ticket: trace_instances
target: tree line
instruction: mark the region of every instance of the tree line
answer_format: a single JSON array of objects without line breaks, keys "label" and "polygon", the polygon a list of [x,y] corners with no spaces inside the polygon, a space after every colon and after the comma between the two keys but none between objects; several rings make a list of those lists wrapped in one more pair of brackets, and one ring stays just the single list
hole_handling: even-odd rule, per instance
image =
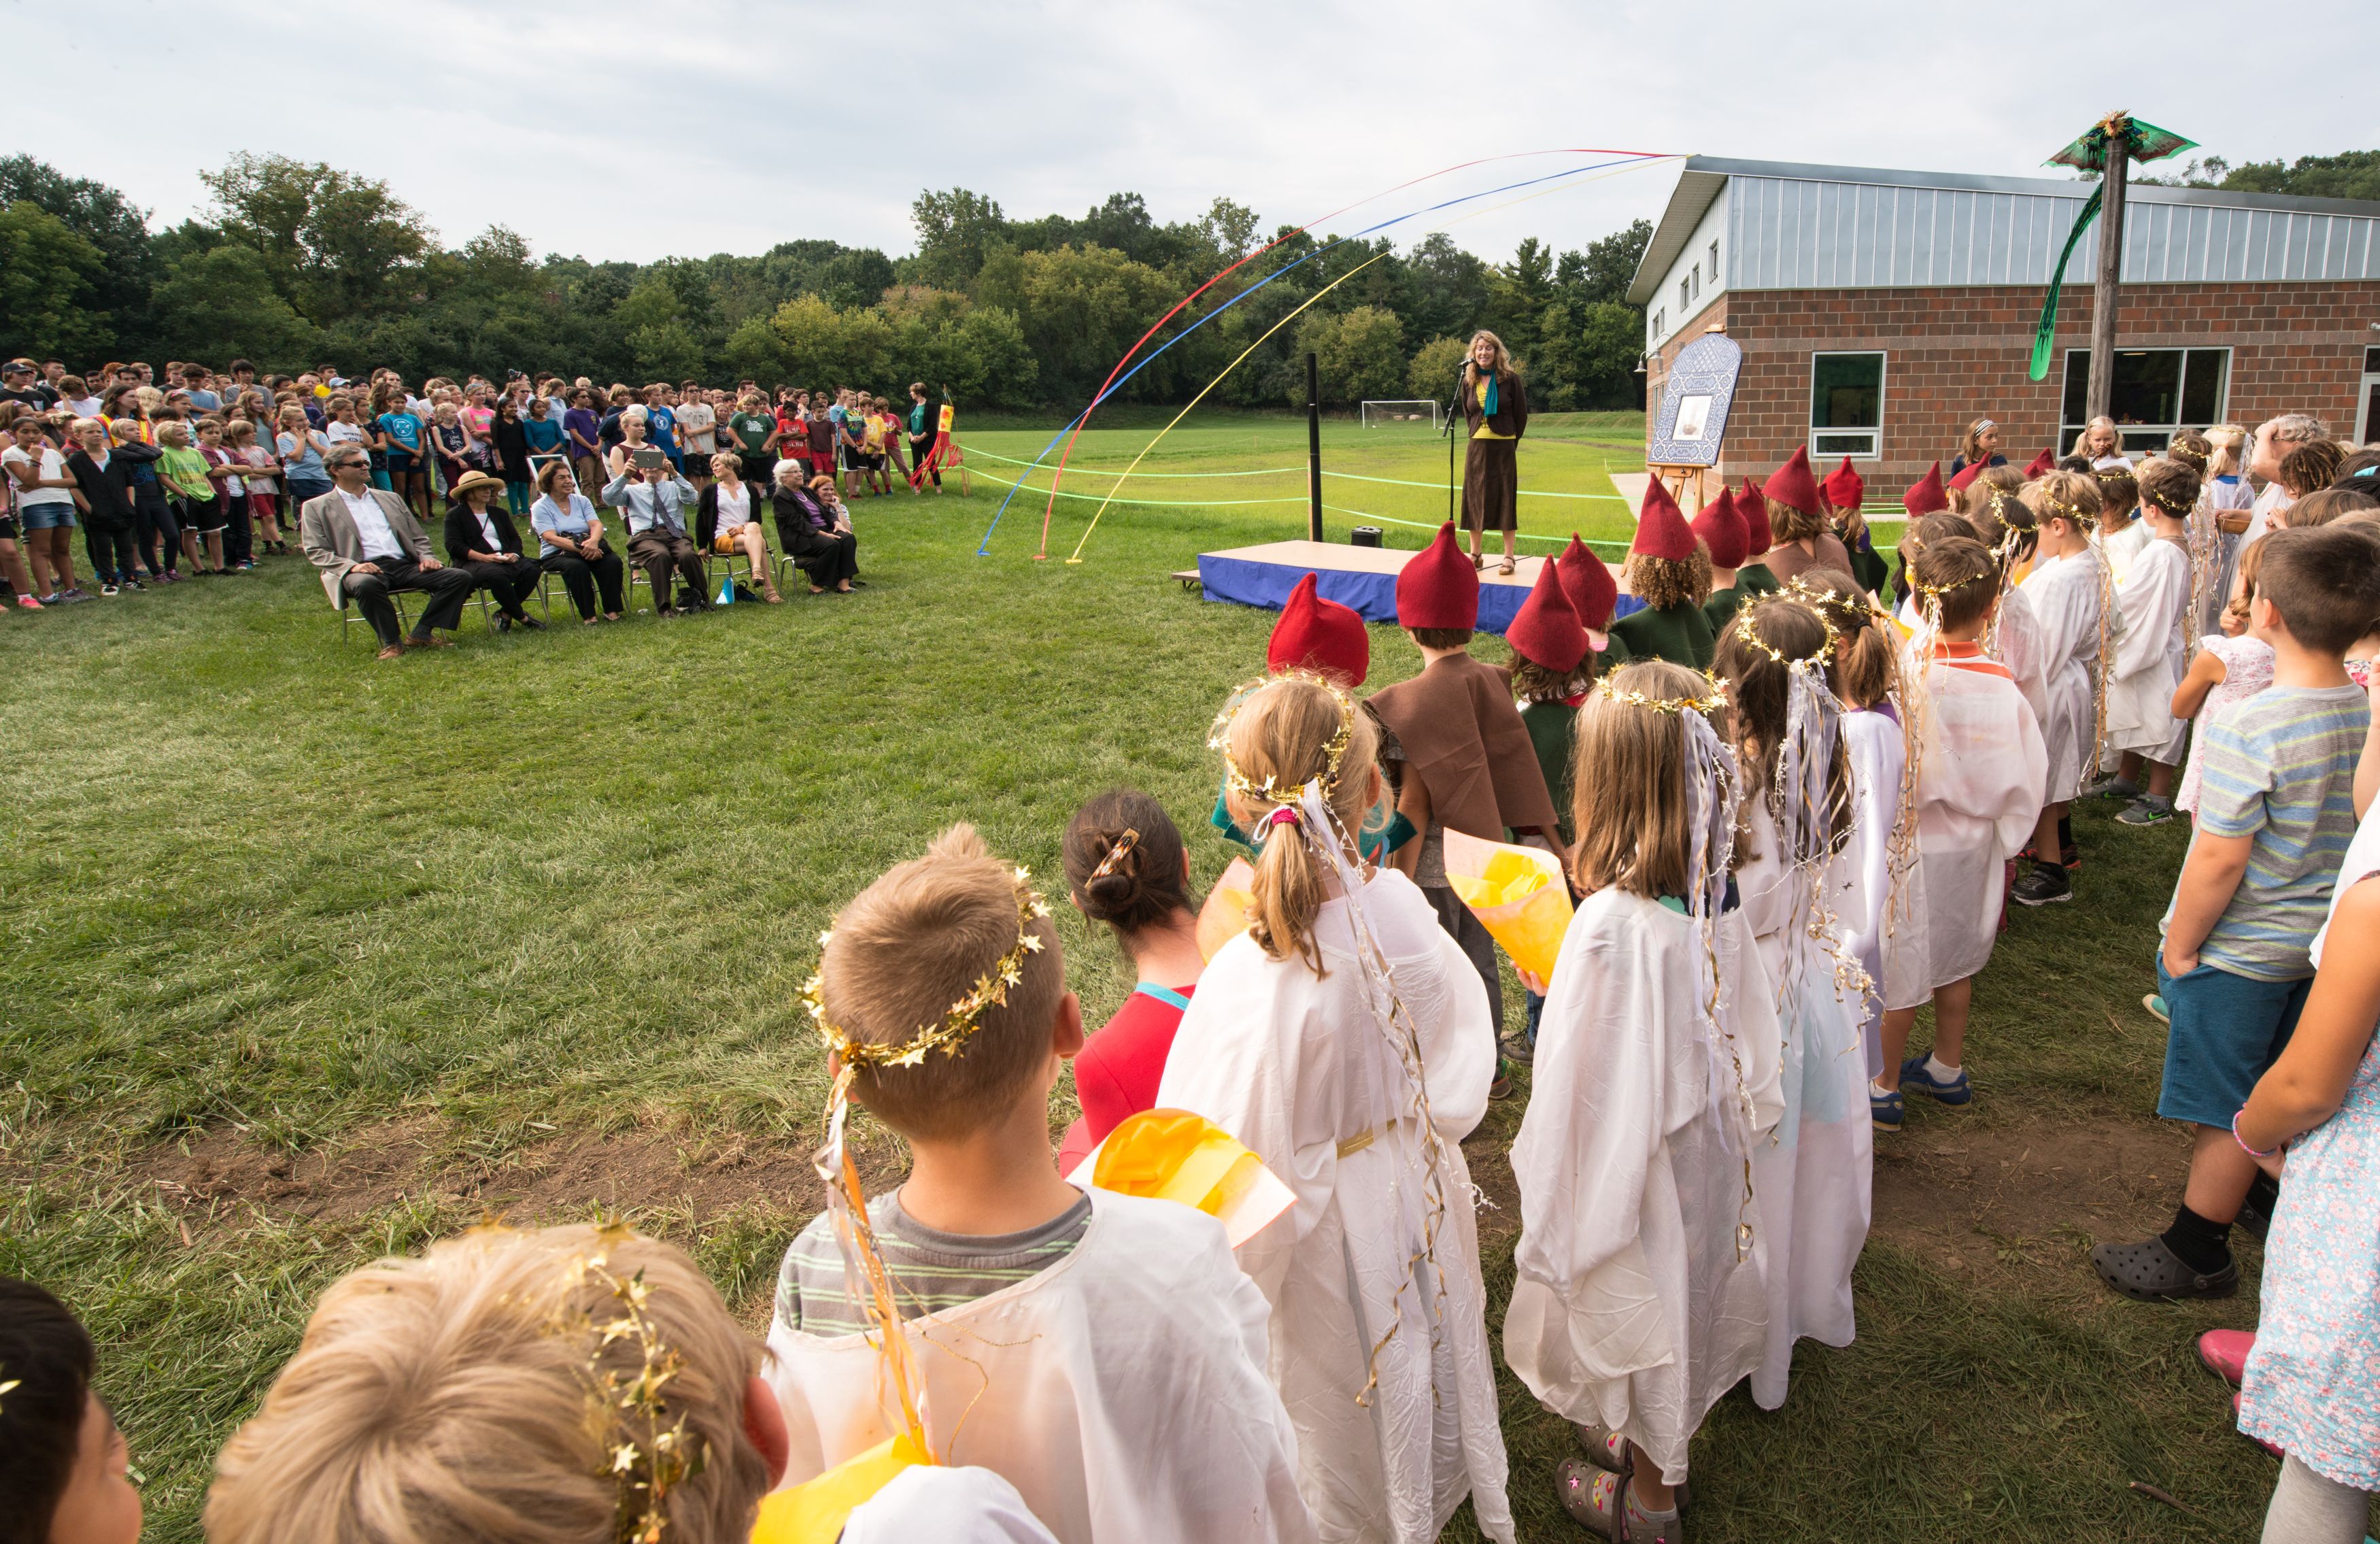
[{"label": "tree line", "polygon": [[[204,215],[158,231],[119,191],[22,155],[0,160],[0,354],[61,358],[82,369],[110,359],[254,359],[264,371],[391,366],[413,379],[524,368],[614,380],[752,379],[805,385],[928,382],[965,404],[1014,408],[1082,405],[1157,317],[1265,240],[1255,212],[1220,197],[1199,219],[1158,224],[1138,194],[1116,193],[1081,217],[1009,218],[993,199],[961,188],[921,193],[912,207],[917,249],[904,257],[824,239],[788,240],[758,256],[675,257],[643,264],[533,253],[520,235],[497,225],[453,249],[386,184],[322,164],[244,154],[201,177],[212,199]],[[1652,230],[1641,220],[1577,251],[1524,239],[1508,262],[1488,262],[1438,233],[1412,247],[1293,235],[1205,292],[1150,341],[1155,346],[1216,317],[1134,378],[1118,401],[1184,403],[1254,344],[1254,351],[1207,399],[1238,407],[1303,404],[1305,354],[1317,355],[1324,396],[1335,407],[1375,397],[1445,397],[1472,329],[1495,329],[1521,360],[1540,408],[1638,407],[1643,314],[1621,298]]]}]

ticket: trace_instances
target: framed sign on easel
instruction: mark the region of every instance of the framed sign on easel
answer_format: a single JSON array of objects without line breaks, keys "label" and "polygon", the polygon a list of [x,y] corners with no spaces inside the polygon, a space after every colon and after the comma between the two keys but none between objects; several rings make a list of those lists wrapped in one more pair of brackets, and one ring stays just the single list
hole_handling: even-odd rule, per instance
[{"label": "framed sign on easel", "polygon": [[[1668,489],[1682,508],[1698,511],[1706,503],[1741,369],[1742,348],[1717,325],[1681,351],[1665,382],[1660,407],[1647,446],[1646,465],[1649,475]],[[1688,504],[1687,489],[1693,490],[1693,503]]]}]

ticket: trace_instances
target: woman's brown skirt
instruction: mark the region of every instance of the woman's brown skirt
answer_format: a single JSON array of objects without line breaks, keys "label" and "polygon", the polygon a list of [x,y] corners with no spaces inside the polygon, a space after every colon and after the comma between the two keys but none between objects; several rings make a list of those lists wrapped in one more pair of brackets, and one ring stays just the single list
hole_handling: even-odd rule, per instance
[{"label": "woman's brown skirt", "polygon": [[1463,521],[1466,530],[1517,530],[1517,439],[1473,439],[1467,441],[1463,495]]}]

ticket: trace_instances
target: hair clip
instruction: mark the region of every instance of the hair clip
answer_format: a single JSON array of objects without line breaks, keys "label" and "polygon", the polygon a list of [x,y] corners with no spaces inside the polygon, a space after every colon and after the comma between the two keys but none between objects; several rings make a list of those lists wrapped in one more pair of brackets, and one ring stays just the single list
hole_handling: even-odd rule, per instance
[{"label": "hair clip", "polygon": [[1087,884],[1114,872],[1121,861],[1136,845],[1141,836],[1136,829],[1127,828],[1117,840],[1086,880]]}]

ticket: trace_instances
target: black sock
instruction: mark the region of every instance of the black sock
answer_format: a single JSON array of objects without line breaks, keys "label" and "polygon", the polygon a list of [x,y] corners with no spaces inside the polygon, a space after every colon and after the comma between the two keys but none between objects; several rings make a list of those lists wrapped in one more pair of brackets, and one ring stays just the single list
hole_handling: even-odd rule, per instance
[{"label": "black sock", "polygon": [[2277,1206],[2279,1193],[2279,1183],[2267,1173],[2260,1170],[2252,1182],[2242,1210],[2253,1209],[2269,1219]]},{"label": "black sock", "polygon": [[2061,816],[2058,821],[2058,832],[2059,844],[2061,850],[2074,846],[2074,841],[2070,816]]},{"label": "black sock", "polygon": [[2179,1208],[2174,1222],[2161,1236],[2168,1247],[2192,1270],[2204,1274],[2214,1274],[2231,1262],[2228,1241],[2231,1223],[2212,1222],[2184,1205]]}]

